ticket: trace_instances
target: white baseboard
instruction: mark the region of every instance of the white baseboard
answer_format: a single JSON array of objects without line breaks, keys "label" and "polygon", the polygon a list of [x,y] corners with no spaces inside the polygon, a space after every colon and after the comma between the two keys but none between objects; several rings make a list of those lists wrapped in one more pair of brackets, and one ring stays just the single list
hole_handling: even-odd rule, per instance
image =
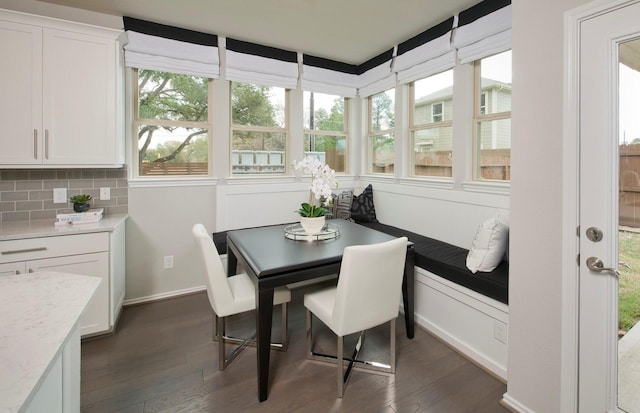
[{"label": "white baseboard", "polygon": [[122,306],[129,306],[147,303],[166,299],[175,298],[181,296],[200,292],[206,290],[206,286],[202,285],[197,287],[190,288],[151,295],[137,298],[126,300],[125,299]]},{"label": "white baseboard", "polygon": [[514,412],[523,413],[534,413],[534,411],[528,408],[520,403],[516,400],[511,397],[508,393],[505,393],[500,403],[505,407],[510,410]]}]

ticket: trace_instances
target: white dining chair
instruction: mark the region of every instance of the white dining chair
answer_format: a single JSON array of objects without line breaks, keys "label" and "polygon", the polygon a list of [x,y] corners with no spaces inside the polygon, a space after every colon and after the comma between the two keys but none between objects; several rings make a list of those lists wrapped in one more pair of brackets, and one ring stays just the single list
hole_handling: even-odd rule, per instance
[{"label": "white dining chair", "polygon": [[[306,294],[303,299],[306,311],[307,347],[307,359],[326,361],[332,357],[317,354],[313,352],[312,313],[337,335],[337,354],[335,361],[337,368],[338,397],[343,398],[345,387],[355,362],[361,368],[391,373],[395,373],[395,350],[396,319],[398,315],[408,238],[402,237],[390,241],[369,245],[350,246],[345,248],[342,260],[337,286]],[[357,360],[364,338],[365,331],[390,321],[390,366],[382,363]],[[352,357],[348,359],[348,368],[344,372],[344,336],[360,331],[360,336]]]},{"label": "white dining chair", "polygon": [[[255,286],[247,274],[243,273],[227,276],[220,258],[211,236],[202,224],[195,224],[192,229],[192,233],[196,242],[204,265],[207,293],[210,304],[215,315],[213,329],[213,337],[218,340],[219,370],[224,370],[248,345],[255,344],[255,333],[251,338],[241,339],[227,336],[225,330],[225,322],[227,317],[256,309],[256,302]],[[281,343],[272,343],[272,348],[286,351],[288,342],[287,333],[287,325],[288,311],[287,304],[291,299],[291,293],[285,286],[274,290],[274,305],[281,305],[282,314]],[[226,343],[238,344],[227,356],[225,348]]]}]

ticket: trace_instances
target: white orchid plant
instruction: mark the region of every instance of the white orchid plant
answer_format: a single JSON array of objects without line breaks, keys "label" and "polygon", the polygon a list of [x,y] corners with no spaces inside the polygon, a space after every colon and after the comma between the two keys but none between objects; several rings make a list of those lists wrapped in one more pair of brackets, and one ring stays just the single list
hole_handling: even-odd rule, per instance
[{"label": "white orchid plant", "polygon": [[[335,171],[326,164],[315,158],[306,156],[303,160],[295,163],[295,169],[305,175],[311,175],[310,195],[308,203],[302,203],[300,209],[296,212],[303,217],[319,217],[332,214],[327,208],[332,200],[332,186],[337,188],[337,181],[335,177]],[[320,205],[315,205],[317,200]]]}]

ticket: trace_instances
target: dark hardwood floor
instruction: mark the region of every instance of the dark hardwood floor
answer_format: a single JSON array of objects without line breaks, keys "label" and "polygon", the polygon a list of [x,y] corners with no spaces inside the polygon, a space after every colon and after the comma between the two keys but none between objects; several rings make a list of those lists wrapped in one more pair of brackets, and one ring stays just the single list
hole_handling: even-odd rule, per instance
[{"label": "dark hardwood floor", "polygon": [[[255,348],[248,348],[223,372],[218,371],[216,342],[211,341],[213,316],[205,293],[201,293],[143,305],[124,308],[116,334],[82,342],[81,412],[239,412],[244,411],[267,412],[462,412],[487,413],[508,411],[499,404],[506,386],[418,327],[414,340],[406,339],[403,316],[397,321],[397,371],[395,376],[354,371],[342,400],[336,398],[335,366],[305,359],[305,325],[302,299],[305,289],[293,291],[289,317],[290,346],[287,352],[272,351],[269,399],[259,404],[257,394]],[[365,343],[366,355],[384,357],[388,348],[388,326],[368,333]],[[228,330],[239,333],[251,327],[254,322],[252,314],[235,318]],[[333,336],[323,331],[317,331],[319,346],[335,346]],[[279,337],[278,320],[278,309],[274,313],[274,340]]]}]

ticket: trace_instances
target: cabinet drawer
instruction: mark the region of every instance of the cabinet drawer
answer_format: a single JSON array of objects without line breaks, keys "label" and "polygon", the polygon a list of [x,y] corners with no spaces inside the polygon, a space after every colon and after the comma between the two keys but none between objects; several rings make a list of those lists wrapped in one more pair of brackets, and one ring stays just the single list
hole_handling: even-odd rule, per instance
[{"label": "cabinet drawer", "polygon": [[96,233],[36,238],[5,241],[0,241],[0,263],[4,263],[29,260],[97,252],[108,251],[109,247],[109,233],[106,232]]}]

